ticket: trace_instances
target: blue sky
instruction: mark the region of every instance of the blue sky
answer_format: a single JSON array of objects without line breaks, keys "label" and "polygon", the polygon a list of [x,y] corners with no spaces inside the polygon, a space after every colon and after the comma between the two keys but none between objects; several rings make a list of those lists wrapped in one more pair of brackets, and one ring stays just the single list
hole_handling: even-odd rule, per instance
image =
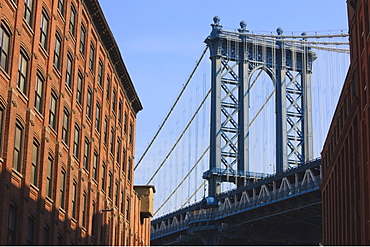
[{"label": "blue sky", "polygon": [[211,30],[210,25],[214,16],[218,15],[225,30],[234,30],[238,28],[241,20],[246,21],[248,30],[258,33],[275,33],[276,27],[282,27],[285,34],[299,34],[304,31],[311,33],[337,33],[348,28],[346,2],[345,0],[233,0],[226,1],[216,0],[190,0],[184,1],[162,0],[151,1],[147,0],[99,0],[100,4],[120,49],[123,58],[144,108],[137,116],[136,151],[136,161],[157,130],[189,75],[205,46],[203,42]]}]

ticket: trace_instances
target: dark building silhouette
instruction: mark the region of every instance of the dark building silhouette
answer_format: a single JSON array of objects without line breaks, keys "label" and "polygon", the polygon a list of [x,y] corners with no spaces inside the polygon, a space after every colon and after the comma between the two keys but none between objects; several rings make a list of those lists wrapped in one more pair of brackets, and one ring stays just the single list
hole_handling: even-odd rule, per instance
[{"label": "dark building silhouette", "polygon": [[142,107],[126,68],[117,45],[97,0],[5,0],[0,2],[0,172],[0,245],[149,245],[150,219],[154,188],[150,186],[133,187],[133,172],[136,116]]},{"label": "dark building silhouette", "polygon": [[370,195],[369,191],[370,171],[369,167],[370,159],[370,102],[369,98],[370,82],[370,70],[369,66],[370,60],[370,13],[370,0],[347,0],[350,37],[350,43],[351,63],[332,122],[322,153],[322,160],[323,178],[322,182],[323,218],[323,245],[370,245]]}]

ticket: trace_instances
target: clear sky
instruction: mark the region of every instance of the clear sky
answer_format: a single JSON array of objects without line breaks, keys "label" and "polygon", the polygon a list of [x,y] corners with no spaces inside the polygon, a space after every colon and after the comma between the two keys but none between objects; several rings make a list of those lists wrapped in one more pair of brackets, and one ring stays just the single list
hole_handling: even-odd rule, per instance
[{"label": "clear sky", "polygon": [[276,27],[282,27],[285,34],[299,34],[304,31],[308,33],[318,32],[322,34],[331,32],[336,34],[341,30],[348,31],[346,1],[342,0],[222,0],[189,0],[185,1],[163,0],[99,0],[101,6],[119,47],[127,68],[144,108],[137,116],[136,151],[136,162],[154,135],[187,79],[201,53],[205,47],[204,40],[209,34],[211,30],[210,25],[214,16],[218,15],[225,30],[234,30],[239,28],[239,23],[243,20],[247,22],[247,29],[256,33],[275,33]]}]

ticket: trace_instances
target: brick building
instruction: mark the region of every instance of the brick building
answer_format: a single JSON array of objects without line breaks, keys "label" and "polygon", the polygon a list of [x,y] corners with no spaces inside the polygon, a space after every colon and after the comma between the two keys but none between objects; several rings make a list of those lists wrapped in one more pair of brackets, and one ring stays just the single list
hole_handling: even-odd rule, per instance
[{"label": "brick building", "polygon": [[369,167],[370,159],[370,78],[370,22],[369,18],[370,12],[370,0],[347,0],[350,35],[350,42],[351,64],[330,128],[322,153],[322,160],[323,178],[322,182],[323,216],[323,245],[370,245],[370,195],[369,191],[370,171]]},{"label": "brick building", "polygon": [[97,0],[5,0],[0,2],[0,179],[0,245],[149,245],[150,212],[142,202],[147,199],[150,205],[154,188],[150,186],[133,188],[133,173],[136,114],[143,108],[124,64],[119,50]]}]

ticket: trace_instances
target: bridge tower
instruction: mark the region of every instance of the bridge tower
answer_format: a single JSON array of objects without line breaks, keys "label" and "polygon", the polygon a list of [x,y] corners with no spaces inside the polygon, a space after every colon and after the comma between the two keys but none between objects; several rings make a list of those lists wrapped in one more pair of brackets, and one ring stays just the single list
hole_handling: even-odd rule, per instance
[{"label": "bridge tower", "polygon": [[226,182],[234,182],[238,187],[246,185],[247,181],[255,178],[249,167],[249,128],[250,122],[249,109],[251,84],[255,82],[251,80],[253,74],[262,70],[266,72],[271,79],[275,89],[276,135],[276,173],[282,172],[289,168],[303,164],[312,158],[312,134],[311,83],[310,76],[312,72],[312,63],[315,59],[315,55],[305,43],[304,32],[299,41],[292,36],[284,36],[281,28],[277,28],[277,35],[264,36],[249,33],[246,28],[246,24],[243,20],[237,32],[224,31],[219,23],[221,19],[217,16],[213,18],[212,31],[205,41],[210,50],[211,70],[211,117],[210,140],[210,159],[209,170],[203,173],[203,178],[208,180],[209,187],[208,196],[213,197],[221,193],[221,183]]}]

